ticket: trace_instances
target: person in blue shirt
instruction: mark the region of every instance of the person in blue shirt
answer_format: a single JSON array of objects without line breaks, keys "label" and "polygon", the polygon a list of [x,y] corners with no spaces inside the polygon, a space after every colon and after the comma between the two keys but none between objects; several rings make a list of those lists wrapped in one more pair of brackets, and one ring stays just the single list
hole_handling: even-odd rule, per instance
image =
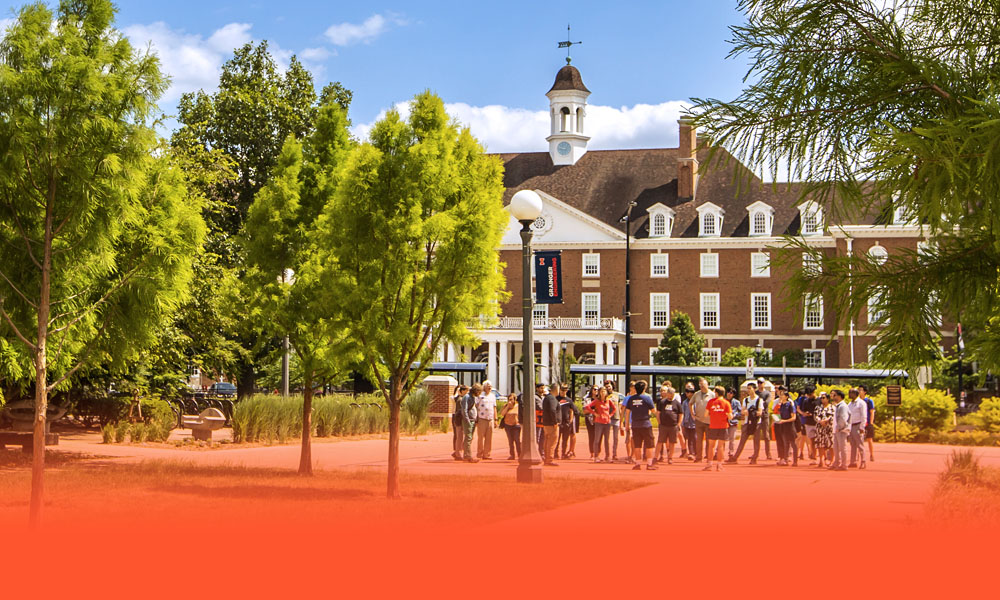
[{"label": "person in blue shirt", "polygon": [[625,406],[625,415],[623,421],[630,424],[632,433],[631,437],[633,444],[633,456],[635,463],[633,470],[641,470],[643,461],[647,463],[647,470],[655,470],[655,445],[651,417],[657,407],[650,396],[645,393],[647,384],[643,379],[635,382],[635,394],[629,397]]},{"label": "person in blue shirt", "polygon": [[874,463],[874,430],[875,406],[873,401],[868,394],[869,391],[866,385],[861,384],[858,388],[861,400],[865,402],[867,406],[867,417],[864,435],[865,440],[867,440],[869,450],[868,461]]},{"label": "person in blue shirt", "polygon": [[735,455],[736,445],[736,434],[739,428],[739,424],[743,409],[743,405],[735,388],[729,387],[726,392],[726,398],[730,403],[732,407],[732,417],[729,421],[729,427],[727,433],[728,442],[727,463]]},{"label": "person in blue shirt", "polygon": [[682,426],[682,434],[685,442],[682,448],[682,458],[686,457],[693,461],[695,458],[696,446],[696,427],[694,417],[691,408],[691,400],[695,391],[694,386],[692,382],[686,382],[682,402],[683,419]]}]

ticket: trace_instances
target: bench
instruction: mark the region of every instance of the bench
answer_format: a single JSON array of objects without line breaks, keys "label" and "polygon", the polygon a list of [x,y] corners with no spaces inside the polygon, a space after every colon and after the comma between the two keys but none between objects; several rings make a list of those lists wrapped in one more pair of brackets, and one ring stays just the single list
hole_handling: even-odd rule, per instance
[{"label": "bench", "polygon": [[[6,445],[21,445],[23,453],[31,453],[33,449],[34,434],[29,432],[0,431],[0,451],[6,450]],[[45,446],[59,445],[59,434],[47,433],[45,436]]]},{"label": "bench", "polygon": [[201,441],[211,441],[213,431],[223,428],[227,420],[224,414],[218,408],[207,408],[197,415],[184,415],[181,417],[182,423],[182,427],[191,429],[194,439]]}]

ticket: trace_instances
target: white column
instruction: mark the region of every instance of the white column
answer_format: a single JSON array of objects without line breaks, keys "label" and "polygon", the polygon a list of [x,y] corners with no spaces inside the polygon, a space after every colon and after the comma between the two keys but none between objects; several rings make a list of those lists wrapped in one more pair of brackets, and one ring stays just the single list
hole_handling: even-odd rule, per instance
[{"label": "white column", "polygon": [[511,392],[509,381],[509,358],[508,354],[509,342],[501,340],[499,350],[499,371],[497,384],[497,388],[500,393],[507,394]]},{"label": "white column", "polygon": [[497,383],[497,365],[496,346],[496,342],[492,341],[488,341],[488,346],[487,377],[496,387]]},{"label": "white column", "polygon": [[541,341],[541,376],[540,381],[545,384],[551,384],[550,371],[550,357],[551,343],[548,341]]},{"label": "white column", "polygon": [[445,362],[457,362],[456,358],[457,354],[455,345],[451,342],[447,342],[447,349],[445,357]]},{"label": "white column", "polygon": [[605,364],[605,358],[607,350],[605,342],[601,341],[597,341],[595,344],[595,364],[601,365]]}]

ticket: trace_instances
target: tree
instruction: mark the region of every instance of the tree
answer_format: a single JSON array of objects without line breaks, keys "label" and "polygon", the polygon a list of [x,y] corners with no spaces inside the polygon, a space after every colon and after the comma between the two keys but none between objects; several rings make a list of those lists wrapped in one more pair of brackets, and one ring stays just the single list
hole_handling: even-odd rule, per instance
[{"label": "tree", "polygon": [[766,353],[750,346],[732,346],[721,355],[720,366],[737,367],[745,367],[747,358],[754,358],[756,366],[765,367],[781,367],[783,357],[787,367],[804,367],[804,352],[800,350],[785,350],[777,352]]},{"label": "tree", "polygon": [[481,315],[495,316],[503,296],[504,281],[497,248],[508,220],[502,205],[502,165],[497,157],[486,155],[467,129],[461,129],[447,117],[442,101],[428,91],[416,96],[407,121],[393,109],[372,128],[369,141],[350,151],[333,200],[322,217],[322,255],[337,324],[358,344],[368,370],[387,400],[390,411],[390,428],[387,497],[399,498],[399,417],[401,404],[419,381],[444,338],[465,345],[474,340],[466,326]]},{"label": "tree", "polygon": [[[317,117],[317,97],[312,76],[293,55],[285,73],[281,73],[265,42],[249,43],[236,50],[233,57],[223,65],[217,93],[209,94],[202,91],[182,95],[178,109],[178,120],[181,126],[172,138],[172,145],[191,157],[195,167],[203,169],[217,160],[226,160],[233,176],[218,177],[204,191],[211,201],[205,214],[210,228],[205,267],[222,273],[235,289],[243,281],[244,257],[238,243],[249,208],[259,191],[266,185],[288,136],[302,140],[311,132]],[[253,323],[236,318],[227,339],[239,348],[236,358],[237,380],[240,396],[254,392],[259,363],[267,357],[277,344],[273,338],[258,339]],[[338,82],[323,87],[322,98],[325,104],[336,103],[346,112],[353,95]],[[255,290],[248,289],[238,292],[244,296],[255,294]],[[209,317],[219,313],[209,304]]]},{"label": "tree", "polygon": [[321,108],[316,128],[303,148],[292,135],[288,138],[269,181],[257,195],[248,212],[244,242],[246,248],[248,289],[254,290],[249,298],[260,333],[286,336],[298,358],[304,395],[299,474],[312,475],[311,444],[311,415],[313,390],[318,378],[343,374],[353,359],[352,346],[344,335],[345,330],[333,328],[324,291],[323,268],[317,256],[320,247],[316,242],[317,220],[336,188],[338,170],[352,144],[347,131],[348,122],[342,108],[331,98],[331,103]]},{"label": "tree", "polygon": [[32,524],[38,523],[42,507],[47,398],[81,367],[101,359],[119,365],[155,339],[156,331],[184,299],[191,276],[191,255],[197,251],[205,233],[197,202],[187,197],[182,174],[158,144],[151,122],[156,99],[166,86],[155,57],[134,52],[126,37],[113,28],[114,8],[108,0],[63,0],[56,16],[41,3],[24,7],[0,44],[0,313],[5,326],[0,335],[16,339],[31,355],[34,373],[35,423],[30,511]]},{"label": "tree", "polygon": [[654,364],[676,366],[695,366],[704,364],[703,351],[706,342],[704,337],[698,334],[689,316],[681,311],[673,311],[670,324],[665,329],[658,348],[653,355]]},{"label": "tree", "polygon": [[[933,363],[943,332],[942,313],[963,323],[970,354],[986,369],[1000,369],[1000,228],[996,227],[1000,206],[1000,108],[994,91],[1000,83],[1000,4],[986,0],[902,0],[890,4],[865,0],[741,0],[748,23],[734,27],[733,54],[750,57],[749,85],[733,102],[695,99],[695,122],[713,142],[714,156],[723,148],[752,169],[765,169],[776,182],[787,168],[789,179],[802,181],[801,194],[824,204],[831,221],[865,215],[884,223],[896,212],[922,225],[933,243],[920,252],[898,252],[886,262],[867,256],[824,257],[820,269],[798,272],[789,285],[791,294],[822,293],[839,320],[837,329],[847,329],[872,302],[888,317],[879,331],[875,362],[912,367]],[[803,250],[819,255],[800,240],[789,240],[791,249],[776,257],[776,264],[800,265]]]}]

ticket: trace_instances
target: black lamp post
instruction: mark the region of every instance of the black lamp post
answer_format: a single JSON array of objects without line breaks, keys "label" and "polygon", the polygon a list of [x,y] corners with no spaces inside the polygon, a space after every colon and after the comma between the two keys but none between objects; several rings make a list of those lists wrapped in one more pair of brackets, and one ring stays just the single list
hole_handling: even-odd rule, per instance
[{"label": "black lamp post", "polygon": [[531,273],[532,265],[531,254],[532,224],[542,213],[542,199],[536,192],[529,190],[521,190],[514,195],[508,207],[511,214],[522,226],[520,233],[522,244],[522,382],[521,407],[522,436],[521,453],[517,473],[517,481],[524,483],[538,483],[542,481],[541,463],[536,444],[536,433],[534,409],[534,377],[533,306],[531,291]]},{"label": "black lamp post", "polygon": [[632,334],[631,323],[630,298],[630,250],[631,228],[631,213],[637,202],[631,201],[628,206],[623,221],[625,223],[626,243],[625,268],[625,361],[625,381],[623,386],[626,394],[628,384],[631,380],[631,368],[632,364],[631,349],[631,338]]}]

